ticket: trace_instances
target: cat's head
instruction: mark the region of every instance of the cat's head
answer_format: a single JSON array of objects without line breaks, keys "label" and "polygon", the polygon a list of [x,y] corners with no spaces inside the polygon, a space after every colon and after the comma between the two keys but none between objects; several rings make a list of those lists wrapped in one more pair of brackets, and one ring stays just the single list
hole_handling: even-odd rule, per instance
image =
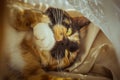
[{"label": "cat's head", "polygon": [[[65,11],[61,9],[49,7],[46,11],[42,13],[38,10],[24,9],[18,7],[13,10],[14,11],[14,15],[12,12],[13,17],[13,23],[12,25],[16,30],[21,31],[32,31],[33,33],[33,42],[32,46],[35,45],[35,51],[36,53],[40,60],[40,62],[43,68],[49,70],[60,70],[71,65],[75,60],[79,53],[80,49],[81,39],[80,41],[80,36],[79,32],[81,28],[89,24],[90,22],[88,19],[82,16],[83,17],[72,17]],[[15,16],[17,17],[14,17]]]},{"label": "cat's head", "polygon": [[42,22],[38,24],[34,27],[34,33],[36,36],[36,41],[35,39],[36,44],[39,48],[40,49],[39,54],[41,63],[43,67],[44,68],[48,70],[60,70],[66,67],[67,67],[74,62],[79,53],[81,41],[79,32],[81,28],[89,24],[90,22],[89,20],[82,16],[83,17],[72,17],[65,11],[57,8],[53,8],[49,7],[45,12],[43,20],[45,22]]}]

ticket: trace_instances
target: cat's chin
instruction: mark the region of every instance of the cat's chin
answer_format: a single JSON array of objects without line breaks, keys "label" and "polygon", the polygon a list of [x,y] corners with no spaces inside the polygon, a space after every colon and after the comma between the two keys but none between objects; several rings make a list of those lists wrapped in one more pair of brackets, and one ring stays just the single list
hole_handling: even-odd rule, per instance
[{"label": "cat's chin", "polygon": [[34,25],[33,31],[35,38],[36,39],[34,39],[37,46],[40,50],[45,50],[50,51],[53,47],[55,45],[55,41],[53,32],[52,31],[47,23],[38,23],[35,27]]},{"label": "cat's chin", "polygon": [[[64,57],[61,59],[57,59],[53,58],[50,54],[50,52],[46,51],[41,51],[40,54],[39,54],[42,67],[45,71],[61,71],[68,67],[74,63],[77,57],[78,53],[79,50],[75,51],[77,52],[70,53],[70,55],[66,52],[65,57]],[[69,55],[69,57],[67,56]]]}]

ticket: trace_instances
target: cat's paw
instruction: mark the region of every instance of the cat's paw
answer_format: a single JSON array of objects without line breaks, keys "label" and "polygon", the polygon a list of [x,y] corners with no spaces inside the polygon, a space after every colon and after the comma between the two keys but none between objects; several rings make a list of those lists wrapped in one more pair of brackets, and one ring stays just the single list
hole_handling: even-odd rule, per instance
[{"label": "cat's paw", "polygon": [[42,50],[51,50],[53,47],[55,43],[54,35],[52,31],[47,23],[38,23],[33,29],[33,33],[35,37],[35,42],[39,49]]}]

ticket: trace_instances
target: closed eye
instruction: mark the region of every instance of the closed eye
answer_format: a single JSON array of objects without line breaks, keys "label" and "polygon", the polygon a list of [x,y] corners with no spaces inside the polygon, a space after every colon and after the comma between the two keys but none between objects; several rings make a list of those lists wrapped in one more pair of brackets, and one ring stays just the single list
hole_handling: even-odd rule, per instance
[{"label": "closed eye", "polygon": [[67,24],[71,24],[71,21],[68,19],[66,18],[62,21],[65,22]]},{"label": "closed eye", "polygon": [[72,22],[71,19],[67,18],[64,18],[62,22],[63,25],[67,28],[69,28]]},{"label": "closed eye", "polygon": [[70,36],[72,33],[72,28],[68,28],[68,29],[66,33],[67,36]]}]

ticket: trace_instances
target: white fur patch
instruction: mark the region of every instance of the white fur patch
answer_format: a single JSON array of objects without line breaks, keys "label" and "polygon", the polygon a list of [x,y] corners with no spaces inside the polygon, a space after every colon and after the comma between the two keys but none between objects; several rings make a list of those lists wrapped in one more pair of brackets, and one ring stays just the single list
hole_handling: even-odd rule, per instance
[{"label": "white fur patch", "polygon": [[18,70],[22,71],[25,65],[25,63],[21,54],[22,53],[20,49],[17,47],[18,48],[14,48],[14,50],[10,52],[12,52],[10,55],[10,64],[11,62],[10,66],[15,69]]},{"label": "white fur patch", "polygon": [[9,62],[10,67],[12,67],[14,69],[18,70],[22,70],[25,65],[25,63],[21,54],[22,54],[22,50],[20,48],[20,44],[24,37],[25,37],[26,33],[24,32],[18,32],[15,30],[13,29],[15,28],[10,27],[12,26],[6,25],[5,31],[5,35],[3,36],[5,36],[4,41],[4,50],[6,54],[7,55],[8,55],[10,59],[10,64]]},{"label": "white fur patch", "polygon": [[51,50],[55,44],[55,42],[54,35],[52,31],[47,23],[39,23],[34,27],[33,31],[34,35],[36,38],[35,37],[35,42],[39,49],[40,47],[40,50]]}]

